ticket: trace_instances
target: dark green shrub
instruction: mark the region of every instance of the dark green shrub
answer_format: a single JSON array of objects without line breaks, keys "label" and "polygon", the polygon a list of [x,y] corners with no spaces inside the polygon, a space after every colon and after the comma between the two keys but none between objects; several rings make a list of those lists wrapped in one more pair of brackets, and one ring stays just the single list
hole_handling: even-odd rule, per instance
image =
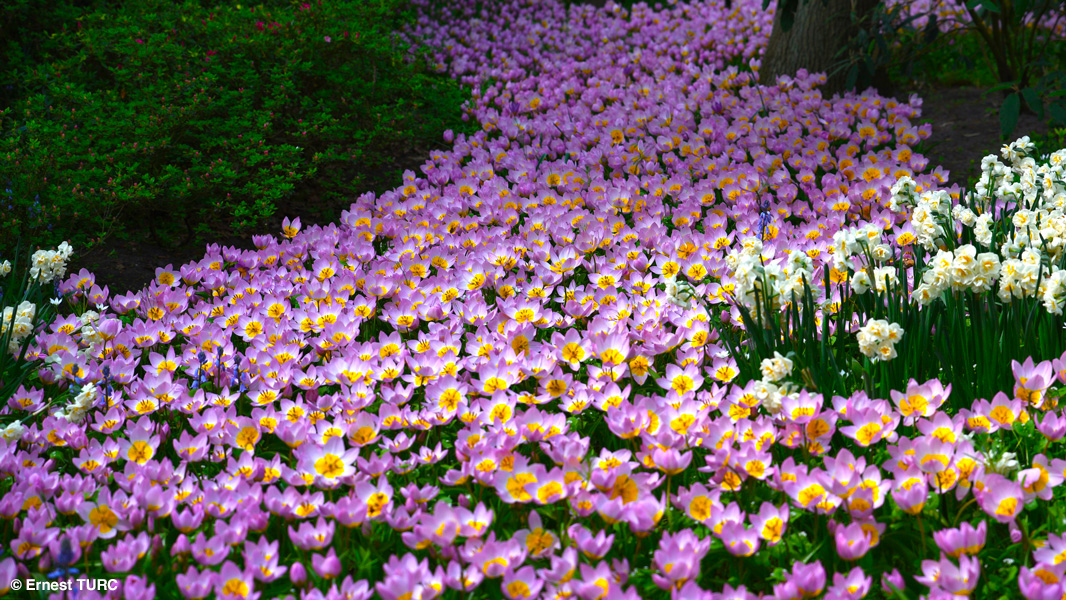
[{"label": "dark green shrub", "polygon": [[[0,108],[8,106],[25,91],[23,83],[16,74],[40,62],[47,54],[53,38],[50,34],[61,32],[67,27],[76,27],[80,16],[97,9],[102,9],[109,4],[107,0],[6,0],[0,4]],[[114,5],[117,0],[113,0],[109,3]]]},{"label": "dark green shrub", "polygon": [[[970,86],[988,88],[999,82],[996,74],[987,61],[981,58],[985,44],[975,32],[959,29],[936,37],[923,53],[916,55],[913,60],[892,65],[889,75],[904,88],[917,87],[921,89],[938,86]],[[908,42],[905,38],[902,45]]]},{"label": "dark green shrub", "polygon": [[1012,134],[1023,106],[1034,112],[1041,120],[1045,119],[1045,108],[1052,125],[1066,125],[1066,98],[1062,89],[1066,81],[1066,55],[1062,35],[1056,31],[1066,17],[1066,9],[1059,0],[997,0],[989,2],[967,2],[968,27],[977,33],[986,44],[986,57],[995,69],[1000,83],[996,88],[1006,93],[1000,112],[1001,132],[1004,140]]},{"label": "dark green shrub", "polygon": [[23,88],[23,96],[0,113],[0,185],[13,190],[7,225],[25,230],[33,202],[55,219],[50,238],[37,243],[69,239],[77,246],[96,243],[133,221],[144,222],[157,237],[172,239],[220,228],[247,231],[262,223],[282,200],[311,186],[319,197],[349,197],[389,163],[390,155],[417,144],[436,143],[445,128],[461,129],[460,106],[466,95],[456,84],[415,61],[393,34],[405,18],[400,0],[210,5],[194,1],[145,0],[88,12],[49,39],[47,59],[15,73]]}]

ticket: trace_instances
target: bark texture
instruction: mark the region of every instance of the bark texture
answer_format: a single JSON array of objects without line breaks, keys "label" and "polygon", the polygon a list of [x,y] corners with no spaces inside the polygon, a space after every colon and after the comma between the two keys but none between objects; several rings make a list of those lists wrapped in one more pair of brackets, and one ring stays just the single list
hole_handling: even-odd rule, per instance
[{"label": "bark texture", "polygon": [[857,29],[852,20],[852,11],[860,18],[869,17],[878,0],[800,0],[792,28],[787,32],[782,29],[780,10],[775,16],[772,32],[760,68],[760,83],[771,86],[779,75],[793,75],[800,69],[827,74],[827,84],[821,88],[826,96],[843,91],[847,73],[846,68],[831,74],[837,62],[845,57],[836,55],[856,34]]}]

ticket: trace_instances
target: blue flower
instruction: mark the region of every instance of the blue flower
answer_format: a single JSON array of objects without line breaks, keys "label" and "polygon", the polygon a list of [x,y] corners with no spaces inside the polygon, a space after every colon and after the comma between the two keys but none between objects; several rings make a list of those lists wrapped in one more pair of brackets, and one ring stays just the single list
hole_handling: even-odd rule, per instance
[{"label": "blue flower", "polygon": [[50,572],[46,575],[50,579],[56,579],[70,576],[77,575],[81,572],[76,568],[61,568]]},{"label": "blue flower", "polygon": [[60,565],[70,565],[74,560],[75,556],[72,547],[70,537],[66,537],[60,540],[60,550],[58,555],[55,560]]}]

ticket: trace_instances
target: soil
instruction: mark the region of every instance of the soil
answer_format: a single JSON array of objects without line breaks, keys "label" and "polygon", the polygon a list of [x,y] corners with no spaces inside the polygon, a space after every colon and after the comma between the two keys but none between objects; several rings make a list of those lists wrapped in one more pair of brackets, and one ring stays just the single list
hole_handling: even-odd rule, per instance
[{"label": "soil", "polygon": [[[932,136],[925,141],[925,155],[929,160],[928,171],[939,165],[949,172],[949,182],[964,187],[976,180],[980,172],[980,159],[989,154],[998,154],[1002,145],[998,112],[1000,97],[981,88],[971,87],[949,87],[915,92],[923,99],[921,121],[932,123]],[[1047,125],[1032,114],[1023,113],[1019,119],[1011,141],[1025,135],[1032,137],[1049,133]],[[897,95],[900,100],[906,100],[907,95]]]},{"label": "soil", "polygon": [[[949,87],[915,92],[923,98],[921,121],[932,123],[932,135],[925,143],[925,155],[929,160],[929,171],[939,164],[949,171],[949,183],[965,186],[977,176],[982,156],[997,152],[1002,143],[1000,139],[997,98],[981,89],[972,87]],[[146,230],[134,233],[129,240],[113,241],[83,254],[76,254],[71,267],[73,273],[85,268],[95,274],[97,285],[108,287],[112,296],[142,289],[154,279],[156,268],[171,265],[177,267],[204,257],[206,248],[203,244],[166,245],[153,240]],[[304,190],[300,201],[290,201],[279,206],[276,215],[260,230],[241,237],[222,231],[206,243],[252,250],[252,233],[273,235],[280,231],[282,217],[300,217],[303,227],[333,222],[350,206],[351,200],[330,203],[319,200],[313,191]],[[407,149],[393,166],[418,172],[434,147]],[[1044,133],[1048,130],[1035,116],[1022,114],[1014,137]],[[899,99],[906,100],[909,94],[896,94]],[[365,189],[352,194],[353,200]]]}]

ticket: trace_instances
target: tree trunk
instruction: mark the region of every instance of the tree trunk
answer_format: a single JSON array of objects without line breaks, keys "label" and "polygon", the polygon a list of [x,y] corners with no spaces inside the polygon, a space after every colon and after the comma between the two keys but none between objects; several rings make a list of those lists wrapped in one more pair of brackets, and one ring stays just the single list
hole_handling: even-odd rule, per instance
[{"label": "tree trunk", "polygon": [[860,23],[871,15],[879,0],[800,0],[791,29],[787,32],[782,29],[780,7],[775,17],[772,31],[760,68],[760,84],[773,85],[779,75],[794,76],[799,69],[805,69],[812,73],[821,72],[827,74],[827,83],[821,88],[825,96],[844,91],[848,68],[834,70],[841,61],[848,57],[837,55],[855,35],[858,29],[851,16],[853,10]]}]

